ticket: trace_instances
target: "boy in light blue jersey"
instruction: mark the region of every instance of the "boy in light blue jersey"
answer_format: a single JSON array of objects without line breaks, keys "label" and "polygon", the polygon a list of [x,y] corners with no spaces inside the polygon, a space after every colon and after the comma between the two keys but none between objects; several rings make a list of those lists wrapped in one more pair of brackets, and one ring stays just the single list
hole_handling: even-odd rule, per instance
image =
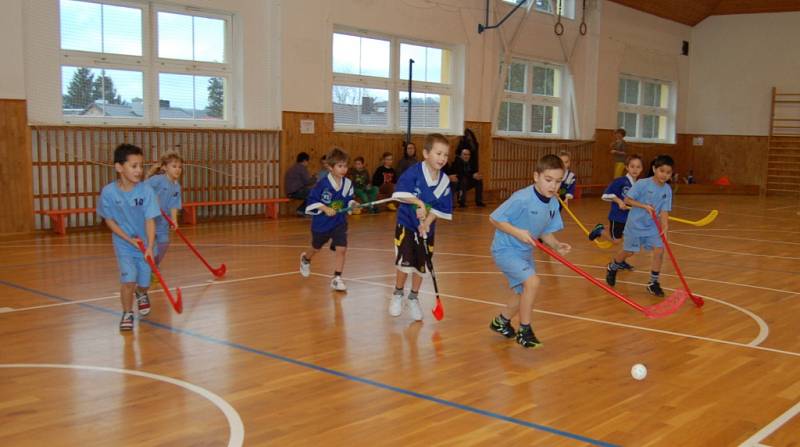
[{"label": "boy in light blue jersey", "polygon": [[[154,218],[160,215],[156,196],[152,189],[141,182],[143,175],[143,153],[139,147],[128,144],[122,144],[114,150],[114,166],[119,176],[118,180],[105,186],[101,193],[97,212],[104,220],[113,233],[112,240],[120,271],[121,290],[120,295],[123,311],[123,315],[120,324],[120,331],[129,331],[133,329],[134,319],[132,310],[134,293],[138,294],[137,306],[142,317],[150,313],[150,303],[146,293],[150,282],[151,270],[144,256],[154,257],[155,229]],[[144,254],[138,249],[137,240],[143,241],[146,249]]]},{"label": "boy in light blue jersey", "polygon": [[331,288],[338,291],[346,291],[346,286],[341,277],[344,265],[347,248],[347,226],[346,215],[339,211],[355,204],[354,197],[354,188],[351,180],[347,176],[349,155],[341,149],[335,147],[325,156],[328,172],[327,176],[320,179],[308,195],[306,213],[313,215],[311,228],[312,234],[312,251],[301,253],[300,271],[302,276],[307,277],[311,274],[311,260],[330,239],[330,249],[335,252],[336,260],[335,270],[331,283]]},{"label": "boy in light blue jersey", "polygon": [[392,197],[402,203],[397,210],[397,222],[394,241],[396,254],[395,265],[397,269],[395,288],[389,307],[389,314],[394,317],[400,316],[404,306],[404,288],[408,275],[412,273],[412,285],[406,301],[410,315],[416,321],[421,321],[423,317],[418,295],[423,278],[428,273],[427,258],[433,255],[435,228],[435,219],[452,220],[452,194],[450,188],[450,180],[443,170],[448,160],[449,142],[442,134],[434,133],[426,136],[423,146],[424,161],[413,165],[406,170],[397,182]]},{"label": "boy in light blue jersey", "polygon": [[[535,238],[540,238],[545,243],[563,255],[568,253],[571,249],[570,245],[557,240],[553,233],[564,228],[559,210],[560,204],[555,198],[559,191],[565,170],[563,161],[555,155],[547,155],[538,160],[534,177],[534,184],[515,193],[490,215],[490,221],[496,228],[492,246],[492,255],[497,266],[503,273],[515,294],[507,301],[506,308],[490,323],[490,328],[508,338],[516,338],[517,343],[526,348],[536,347],[542,344],[536,337],[530,324],[533,304],[539,285],[539,279],[536,275],[533,251]],[[514,330],[510,320],[519,312],[520,328],[518,332]]]},{"label": "boy in light blue jersey", "polygon": [[[178,212],[182,207],[181,185],[178,181],[181,175],[183,159],[175,151],[168,151],[161,156],[157,164],[151,168],[145,183],[153,189],[156,194],[161,211],[169,216],[177,230],[178,222]],[[169,247],[169,222],[160,214],[155,220],[156,224],[156,235],[157,251],[155,262],[158,267],[164,258]]]},{"label": "boy in light blue jersey", "polygon": [[672,206],[672,191],[667,182],[671,178],[674,164],[673,159],[667,155],[658,155],[652,163],[653,176],[637,181],[628,192],[624,201],[626,205],[632,207],[625,226],[623,250],[616,254],[607,267],[606,283],[614,287],[618,270],[623,269],[626,259],[638,252],[643,248],[653,252],[651,274],[647,288],[647,292],[663,298],[664,293],[659,283],[659,276],[663,261],[663,243],[651,213],[655,212],[659,219],[662,230],[666,233],[668,226],[668,214]]}]

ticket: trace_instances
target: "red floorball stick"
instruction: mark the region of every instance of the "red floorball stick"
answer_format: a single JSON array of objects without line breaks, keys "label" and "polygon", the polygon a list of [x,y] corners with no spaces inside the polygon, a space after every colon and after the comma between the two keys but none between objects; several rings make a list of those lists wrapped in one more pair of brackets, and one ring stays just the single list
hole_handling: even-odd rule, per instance
[{"label": "red floorball stick", "polygon": [[622,301],[637,310],[643,313],[647,318],[660,318],[668,316],[676,312],[682,305],[688,297],[685,291],[678,289],[660,303],[649,306],[643,306],[624,296],[612,288],[596,279],[567,260],[549,247],[534,239],[535,246],[563,264],[589,281]]},{"label": "red floorball stick", "polygon": [[651,217],[653,218],[665,248],[678,275],[683,285],[686,292],[698,308],[704,305],[703,299],[692,294],[688,285],[678,265],[677,261],[672,252],[665,233],[662,230],[662,228],[658,218],[654,211],[651,211]]},{"label": "red floorball stick", "polygon": [[425,252],[427,265],[430,272],[433,283],[436,296],[436,304],[432,311],[433,315],[437,321],[441,321],[444,317],[444,309],[440,297],[437,283],[434,271],[431,257],[428,249],[427,238],[423,238],[423,244]]},{"label": "red floorball stick", "polygon": [[224,276],[226,272],[226,264],[221,264],[218,268],[213,268],[205,259],[193,245],[175,226],[173,222],[167,214],[162,210],[161,211],[163,216],[171,227],[176,229],[174,230],[178,235],[190,249],[201,261],[210,272],[217,278]]},{"label": "red floorball stick", "polygon": [[[182,294],[180,288],[176,288],[176,294],[177,298],[174,298],[153,260],[150,256],[145,255],[145,259],[150,266],[152,271],[156,276],[171,304],[173,308],[178,314],[182,313],[183,308],[182,303]],[[139,238],[136,241],[139,248],[142,253],[145,254],[146,250],[143,242]]]}]

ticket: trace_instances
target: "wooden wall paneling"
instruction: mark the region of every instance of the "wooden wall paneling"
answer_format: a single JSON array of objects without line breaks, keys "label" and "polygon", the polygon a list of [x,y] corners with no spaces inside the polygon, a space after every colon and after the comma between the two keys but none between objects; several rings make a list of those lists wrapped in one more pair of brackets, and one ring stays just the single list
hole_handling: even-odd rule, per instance
[{"label": "wooden wall paneling", "polygon": [[693,161],[691,167],[698,182],[705,183],[710,183],[723,176],[728,176],[732,183],[738,185],[763,185],[765,181],[764,174],[766,170],[768,136],[701,135],[704,141],[703,146],[692,146],[692,137],[697,135],[686,135],[685,140],[686,147],[693,152]]},{"label": "wooden wall paneling", "polygon": [[30,136],[27,129],[27,104],[25,100],[5,99],[0,99],[0,161],[0,189],[12,199],[7,201],[0,209],[0,234],[9,233],[22,233],[31,231],[34,225],[33,202],[33,170],[31,144]]}]

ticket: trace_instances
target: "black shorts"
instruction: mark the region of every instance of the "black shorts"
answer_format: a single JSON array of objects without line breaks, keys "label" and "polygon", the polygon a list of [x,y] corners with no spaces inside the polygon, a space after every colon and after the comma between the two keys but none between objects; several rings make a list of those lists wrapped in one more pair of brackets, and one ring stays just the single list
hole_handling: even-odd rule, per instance
[{"label": "black shorts", "polygon": [[347,224],[346,222],[327,232],[312,232],[312,247],[317,250],[321,249],[324,244],[331,240],[330,249],[335,251],[336,247],[347,247]]},{"label": "black shorts", "polygon": [[623,234],[625,226],[625,222],[618,222],[609,220],[609,231],[613,239],[618,240],[623,238]]},{"label": "black shorts", "polygon": [[[422,237],[415,231],[407,228],[401,225],[396,225],[395,242],[396,259],[395,264],[398,269],[406,273],[416,273],[424,276],[428,272],[427,263],[427,257]],[[427,239],[428,254],[433,257],[433,248],[434,242],[432,236]]]}]

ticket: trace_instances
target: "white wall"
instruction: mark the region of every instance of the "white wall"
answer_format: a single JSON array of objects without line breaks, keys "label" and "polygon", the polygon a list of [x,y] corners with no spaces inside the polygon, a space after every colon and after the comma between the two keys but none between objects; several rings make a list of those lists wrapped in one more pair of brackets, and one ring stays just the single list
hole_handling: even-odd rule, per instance
[{"label": "white wall", "polygon": [[[174,0],[167,3],[226,12],[234,15],[234,46],[240,68],[235,84],[240,87],[233,93],[233,107],[236,114],[237,126],[245,128],[279,128],[281,116],[280,109],[280,63],[281,40],[280,0],[255,1],[249,0],[227,0],[223,2],[211,0]],[[25,0],[24,5],[25,69],[28,76],[25,85],[25,96],[28,100],[28,114],[30,124],[62,124],[61,109],[52,105],[61,95],[60,72],[61,55],[59,48],[58,0]]]},{"label": "white wall", "polygon": [[688,112],[689,123],[687,130],[691,133],[738,135],[768,135],[772,87],[795,93],[800,93],[800,12],[785,13],[715,16],[707,18],[693,29],[690,51],[691,70],[690,77],[690,91],[691,99]]},{"label": "white wall", "polygon": [[25,99],[25,93],[24,56],[23,47],[22,0],[3,0],[2,5],[2,13],[0,13],[0,57],[3,61],[3,68],[0,72],[0,99]]},{"label": "white wall", "polygon": [[689,57],[680,55],[683,40],[689,41],[691,36],[691,27],[654,16],[614,3],[606,1],[603,5],[600,42],[600,67],[597,79],[597,128],[612,129],[617,127],[618,81],[620,73],[634,75],[673,82],[677,89],[677,105],[676,128],[678,133],[682,133],[686,127],[686,110],[692,99],[689,95]]}]

